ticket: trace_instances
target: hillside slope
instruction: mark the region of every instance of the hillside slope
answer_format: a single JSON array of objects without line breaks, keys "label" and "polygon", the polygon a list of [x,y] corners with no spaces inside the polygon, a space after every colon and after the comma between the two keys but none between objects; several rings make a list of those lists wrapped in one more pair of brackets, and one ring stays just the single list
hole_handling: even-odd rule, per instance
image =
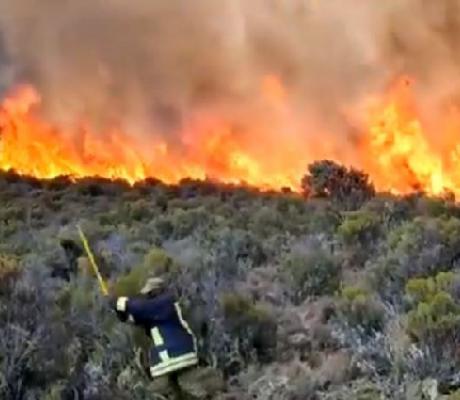
[{"label": "hillside slope", "polygon": [[451,201],[415,195],[402,198],[380,194],[354,208],[343,199],[321,198],[305,199],[293,193],[261,193],[256,190],[190,181],[171,187],[152,180],[130,187],[122,183],[91,179],[72,183],[64,177],[44,182],[3,173],[0,178],[0,399],[159,399],[133,362],[140,336],[116,320],[107,308],[80,248],[76,224],[82,225],[97,256],[102,272],[116,293],[131,294],[137,290],[143,277],[152,273],[167,273],[182,297],[189,318],[200,339],[202,363],[220,371],[226,379],[226,393],[211,395],[212,399],[270,399],[274,400],[335,399],[422,399],[422,390],[435,390],[453,400],[459,380],[460,300],[460,207]]}]

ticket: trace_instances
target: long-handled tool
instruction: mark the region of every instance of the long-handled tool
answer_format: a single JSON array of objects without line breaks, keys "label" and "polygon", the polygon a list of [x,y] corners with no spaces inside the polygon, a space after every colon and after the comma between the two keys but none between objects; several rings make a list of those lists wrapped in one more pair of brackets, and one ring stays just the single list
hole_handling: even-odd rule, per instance
[{"label": "long-handled tool", "polygon": [[101,275],[93,254],[91,250],[86,237],[83,231],[79,225],[77,225],[77,228],[85,250],[89,259],[90,263],[97,278],[100,286],[101,291],[104,296],[108,296],[109,292],[106,284],[102,276]]}]

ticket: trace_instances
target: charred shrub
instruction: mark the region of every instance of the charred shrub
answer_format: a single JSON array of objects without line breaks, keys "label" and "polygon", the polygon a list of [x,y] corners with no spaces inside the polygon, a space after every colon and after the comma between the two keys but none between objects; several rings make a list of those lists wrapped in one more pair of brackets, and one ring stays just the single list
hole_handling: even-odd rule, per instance
[{"label": "charred shrub", "polygon": [[308,167],[308,173],[302,180],[301,185],[305,195],[313,197],[319,197],[328,198],[348,209],[358,209],[363,203],[367,201],[375,195],[375,190],[369,179],[368,175],[353,168],[348,169],[332,161],[326,160],[313,163]]}]

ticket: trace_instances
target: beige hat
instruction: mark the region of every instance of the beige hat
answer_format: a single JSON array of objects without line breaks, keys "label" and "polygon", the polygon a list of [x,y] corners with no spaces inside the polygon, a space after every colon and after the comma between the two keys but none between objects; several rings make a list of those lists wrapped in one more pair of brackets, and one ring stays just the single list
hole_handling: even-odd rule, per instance
[{"label": "beige hat", "polygon": [[163,279],[161,278],[149,278],[143,287],[140,291],[141,294],[147,294],[153,291],[160,290],[164,288],[165,283]]}]

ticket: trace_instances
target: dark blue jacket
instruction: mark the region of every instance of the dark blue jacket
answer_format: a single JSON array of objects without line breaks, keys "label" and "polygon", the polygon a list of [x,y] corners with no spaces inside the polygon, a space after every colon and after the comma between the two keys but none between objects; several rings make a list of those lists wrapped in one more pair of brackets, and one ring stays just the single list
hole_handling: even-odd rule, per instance
[{"label": "dark blue jacket", "polygon": [[136,298],[118,297],[116,304],[116,310],[119,317],[122,321],[129,321],[143,328],[154,343],[150,353],[150,374],[152,378],[158,377],[185,368],[198,364],[196,341],[194,334],[183,317],[181,307],[172,294],[166,293],[153,298]]}]

